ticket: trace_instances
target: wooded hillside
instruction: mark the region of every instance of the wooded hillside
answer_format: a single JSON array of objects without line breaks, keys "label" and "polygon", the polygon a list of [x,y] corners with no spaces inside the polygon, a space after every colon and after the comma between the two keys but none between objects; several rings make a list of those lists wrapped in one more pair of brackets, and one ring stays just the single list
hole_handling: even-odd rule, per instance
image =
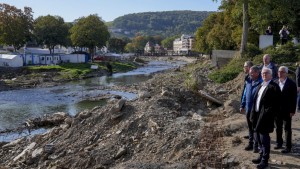
[{"label": "wooded hillside", "polygon": [[125,36],[132,37],[137,34],[144,35],[159,35],[167,37],[170,36],[182,34],[193,34],[196,32],[197,28],[201,26],[203,20],[207,18],[209,14],[214,12],[202,11],[165,11],[163,12],[151,12],[137,13],[125,15],[117,18],[112,22],[111,28],[121,29],[121,32],[114,31],[113,36]]}]

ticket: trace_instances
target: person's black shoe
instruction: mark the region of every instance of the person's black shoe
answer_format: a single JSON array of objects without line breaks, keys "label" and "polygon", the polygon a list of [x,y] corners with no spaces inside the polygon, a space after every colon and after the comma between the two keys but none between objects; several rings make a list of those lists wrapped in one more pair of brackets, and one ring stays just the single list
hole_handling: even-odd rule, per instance
[{"label": "person's black shoe", "polygon": [[258,147],[254,147],[253,152],[255,153],[259,153],[259,151]]},{"label": "person's black shoe", "polygon": [[253,163],[255,164],[259,164],[261,161],[261,157],[259,157],[257,158],[252,160]]},{"label": "person's black shoe", "polygon": [[264,163],[260,163],[257,165],[257,169],[264,169],[268,167],[268,164]]},{"label": "person's black shoe", "polygon": [[249,139],[249,138],[248,134],[247,136],[243,136],[244,139]]},{"label": "person's black shoe", "polygon": [[282,147],[282,145],[276,145],[274,148],[275,150],[283,148]]},{"label": "person's black shoe", "polygon": [[246,146],[244,150],[249,151],[253,150],[253,146],[250,144]]},{"label": "person's black shoe", "polygon": [[283,150],[282,149],[281,153],[290,153],[291,151],[291,149],[287,148]]}]

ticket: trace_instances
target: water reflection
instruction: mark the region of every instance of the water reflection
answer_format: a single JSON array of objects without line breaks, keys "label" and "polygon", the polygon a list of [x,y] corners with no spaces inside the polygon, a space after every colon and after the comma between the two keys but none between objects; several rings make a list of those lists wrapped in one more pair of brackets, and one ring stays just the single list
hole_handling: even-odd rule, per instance
[{"label": "water reflection", "polygon": [[24,130],[19,132],[1,133],[0,134],[0,142],[9,142],[13,140],[17,139],[21,137],[28,136],[33,136],[37,134],[41,134],[46,132],[47,130],[48,129],[41,128],[40,129],[34,130],[32,130],[29,134],[29,131],[28,130]]},{"label": "water reflection", "polygon": [[74,115],[79,112],[86,109],[90,109],[96,106],[100,106],[105,104],[105,100],[97,101],[88,101],[87,99],[91,97],[96,97],[107,94],[116,94],[121,96],[126,99],[131,100],[136,98],[136,94],[120,91],[115,91],[103,90],[105,86],[122,85],[128,85],[145,81],[152,77],[153,73],[176,67],[185,63],[186,62],[169,62],[156,61],[148,63],[148,65],[126,73],[117,73],[110,76],[106,76],[87,79],[71,82],[64,85],[46,88],[24,89],[20,90],[6,91],[0,92],[0,130],[17,126],[22,123],[27,119],[42,116],[46,114],[58,112],[66,112],[72,115]]}]

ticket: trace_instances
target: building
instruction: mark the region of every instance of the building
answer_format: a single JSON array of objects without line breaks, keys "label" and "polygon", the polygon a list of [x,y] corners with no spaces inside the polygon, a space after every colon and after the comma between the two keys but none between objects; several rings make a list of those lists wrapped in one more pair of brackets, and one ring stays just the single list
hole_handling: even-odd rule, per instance
[{"label": "building", "polygon": [[190,54],[190,53],[192,50],[195,43],[195,39],[194,37],[189,35],[184,35],[184,34],[179,38],[174,40],[173,45],[173,50],[175,54],[182,55]]},{"label": "building", "polygon": [[0,67],[19,67],[23,66],[23,60],[22,55],[14,55],[4,54],[0,54]]},{"label": "building", "polygon": [[154,56],[152,55],[158,56],[165,55],[166,53],[166,51],[161,45],[157,44],[153,45],[152,43],[148,41],[144,48],[144,53],[145,55],[149,55]]},{"label": "building", "polygon": [[144,54],[147,55],[152,55],[154,51],[154,44],[153,46],[152,42],[148,41],[145,46],[144,49]]}]

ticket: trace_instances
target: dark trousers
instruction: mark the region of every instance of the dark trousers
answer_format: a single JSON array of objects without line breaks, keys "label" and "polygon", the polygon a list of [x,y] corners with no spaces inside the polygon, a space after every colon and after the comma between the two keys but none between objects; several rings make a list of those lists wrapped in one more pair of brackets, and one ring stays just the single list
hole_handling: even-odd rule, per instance
[{"label": "dark trousers", "polygon": [[253,124],[250,120],[250,112],[246,114],[246,116],[248,127],[249,143],[249,145],[253,145],[254,147],[258,147],[258,142],[255,140],[254,135]]},{"label": "dark trousers", "polygon": [[298,99],[297,97],[298,100],[297,105],[297,109],[300,110],[300,93],[298,93]]},{"label": "dark trousers", "polygon": [[287,39],[281,39],[281,45],[283,45],[287,43]]},{"label": "dark trousers", "polygon": [[287,149],[291,149],[292,145],[291,141],[292,133],[291,126],[291,122],[292,118],[288,117],[286,118],[277,118],[275,119],[276,133],[276,141],[277,145],[281,145],[283,144],[283,140],[282,136],[283,132],[283,127],[284,125],[285,135],[286,147]]},{"label": "dark trousers", "polygon": [[260,150],[259,152],[261,160],[261,163],[268,164],[268,162],[270,155],[270,138],[269,133],[264,133],[256,132],[256,134],[254,134],[255,138],[258,142],[258,145]]}]

